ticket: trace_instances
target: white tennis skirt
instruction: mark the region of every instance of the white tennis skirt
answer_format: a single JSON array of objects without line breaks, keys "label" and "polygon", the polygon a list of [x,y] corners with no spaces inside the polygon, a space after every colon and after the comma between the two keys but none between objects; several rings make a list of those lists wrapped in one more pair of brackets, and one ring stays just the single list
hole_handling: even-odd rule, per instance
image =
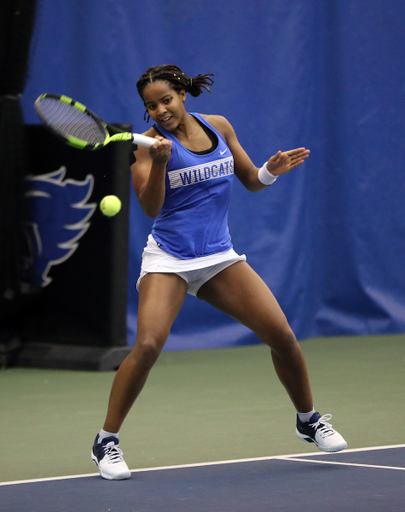
[{"label": "white tennis skirt", "polygon": [[142,262],[140,275],[136,287],[138,290],[140,281],[147,273],[174,273],[178,275],[188,283],[188,294],[196,296],[199,289],[204,283],[229,266],[239,261],[246,261],[246,256],[237,254],[233,249],[207,256],[183,260],[167,253],[158,246],[152,235],[149,235],[147,243],[142,255]]}]

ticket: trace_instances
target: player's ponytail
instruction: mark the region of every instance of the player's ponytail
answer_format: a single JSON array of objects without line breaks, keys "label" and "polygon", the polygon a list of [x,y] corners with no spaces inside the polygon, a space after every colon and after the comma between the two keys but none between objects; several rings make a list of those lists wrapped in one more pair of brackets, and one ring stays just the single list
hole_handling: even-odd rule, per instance
[{"label": "player's ponytail", "polygon": [[211,77],[214,74],[203,74],[205,75],[198,74],[197,76],[189,78],[189,85],[187,90],[192,96],[197,97],[202,93],[204,89],[211,93],[210,86],[212,86],[214,82]]}]

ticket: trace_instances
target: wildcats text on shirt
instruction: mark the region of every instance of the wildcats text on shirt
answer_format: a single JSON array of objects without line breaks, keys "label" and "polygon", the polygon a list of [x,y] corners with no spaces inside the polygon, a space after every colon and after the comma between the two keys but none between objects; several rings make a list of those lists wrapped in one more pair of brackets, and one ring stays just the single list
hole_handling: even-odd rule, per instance
[{"label": "wildcats text on shirt", "polygon": [[234,163],[233,158],[231,155],[230,157],[206,163],[196,166],[168,171],[168,175],[171,189],[197,184],[204,181],[221,178],[230,175],[234,173]]}]

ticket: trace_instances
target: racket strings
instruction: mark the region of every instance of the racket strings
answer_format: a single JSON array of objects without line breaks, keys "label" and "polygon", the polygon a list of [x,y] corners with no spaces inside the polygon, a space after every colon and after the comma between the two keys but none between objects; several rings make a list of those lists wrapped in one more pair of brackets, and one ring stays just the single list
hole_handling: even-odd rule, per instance
[{"label": "racket strings", "polygon": [[75,108],[73,104],[67,104],[51,98],[44,98],[40,100],[38,107],[38,112],[40,115],[50,127],[64,137],[74,137],[90,144],[102,144],[105,140],[108,134],[104,126],[95,120],[88,112],[84,112]]}]

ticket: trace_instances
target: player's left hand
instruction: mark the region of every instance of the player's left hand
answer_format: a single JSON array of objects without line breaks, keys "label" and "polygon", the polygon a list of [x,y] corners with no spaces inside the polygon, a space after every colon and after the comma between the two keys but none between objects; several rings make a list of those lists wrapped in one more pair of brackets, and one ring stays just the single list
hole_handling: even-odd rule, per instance
[{"label": "player's left hand", "polygon": [[302,147],[284,152],[279,151],[278,153],[270,158],[267,163],[267,167],[270,173],[275,176],[279,176],[288,172],[295,168],[303,163],[305,159],[307,159],[311,151]]}]

